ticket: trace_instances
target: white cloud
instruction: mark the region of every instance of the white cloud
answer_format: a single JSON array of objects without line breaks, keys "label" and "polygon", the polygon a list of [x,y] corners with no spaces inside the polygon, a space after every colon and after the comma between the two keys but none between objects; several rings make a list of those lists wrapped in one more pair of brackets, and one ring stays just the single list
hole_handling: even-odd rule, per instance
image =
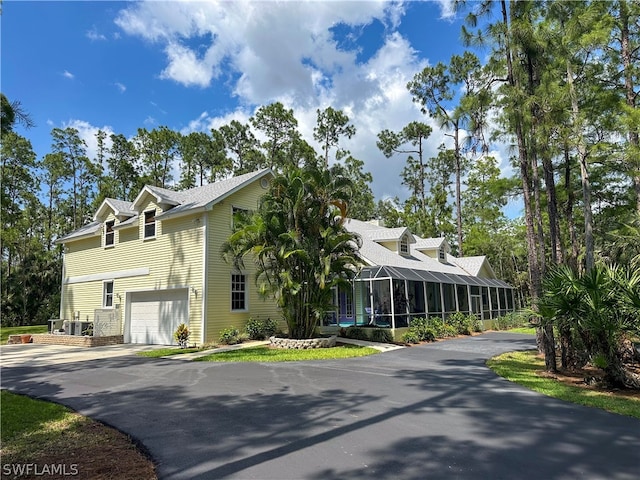
[{"label": "white cloud", "polygon": [[170,64],[162,71],[160,78],[173,80],[186,86],[194,86],[207,87],[210,83],[213,73],[211,66],[204,63],[196,55],[193,51],[179,44],[171,42],[165,49]]},{"label": "white cloud", "polygon": [[64,70],[64,72],[62,74],[65,78],[72,79],[76,78],[75,77],[72,73],[66,70]]},{"label": "white cloud", "polygon": [[[245,124],[258,107],[277,101],[294,110],[303,137],[313,145],[313,128],[316,122],[316,110],[331,106],[347,113],[357,130],[357,136],[341,145],[365,163],[365,167],[374,177],[372,188],[377,199],[399,196],[403,200],[408,192],[401,184],[400,173],[405,165],[406,155],[386,159],[376,147],[377,135],[383,129],[400,130],[411,121],[421,121],[432,126],[434,131],[426,143],[426,157],[437,155],[439,145],[449,140],[431,119],[421,113],[405,86],[428,63],[397,30],[405,12],[405,4],[379,1],[363,2],[313,2],[181,1],[177,2],[136,2],[118,14],[116,23],[125,34],[137,36],[163,47],[167,63],[160,76],[189,87],[207,88],[214,81],[224,81],[236,97],[239,107],[218,117],[205,111],[184,126],[181,132],[209,131],[235,119]],[[358,59],[357,36],[371,22],[381,22],[385,27],[383,43],[371,57],[363,61]],[[338,25],[353,27],[354,47],[345,47],[334,38],[332,28]],[[451,0],[440,0],[442,18],[450,18],[453,14]],[[154,125],[155,120],[149,117],[144,124]]]},{"label": "white cloud", "polygon": [[90,30],[86,32],[86,37],[93,41],[103,41],[107,39],[106,36],[98,32],[97,28],[94,25]]},{"label": "white cloud", "polygon": [[96,159],[98,148],[96,135],[100,129],[107,134],[105,141],[105,147],[110,149],[111,143],[110,135],[114,133],[114,132],[111,126],[107,126],[99,127],[92,125],[87,121],[74,119],[64,123],[62,128],[73,128],[77,130],[80,138],[86,143],[87,147],[86,152],[88,157],[92,160]]},{"label": "white cloud", "polygon": [[124,93],[126,90],[126,86],[123,84],[119,82],[115,82],[114,85],[115,86],[117,87],[120,92],[120,93]]},{"label": "white cloud", "polygon": [[446,19],[453,19],[456,15],[455,8],[455,4],[454,0],[436,0],[436,2],[440,4],[441,12],[441,18]]}]

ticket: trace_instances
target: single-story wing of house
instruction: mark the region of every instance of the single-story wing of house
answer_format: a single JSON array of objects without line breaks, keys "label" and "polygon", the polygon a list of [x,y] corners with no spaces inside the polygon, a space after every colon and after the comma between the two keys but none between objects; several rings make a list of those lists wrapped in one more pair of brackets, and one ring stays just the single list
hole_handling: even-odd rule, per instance
[{"label": "single-story wing of house", "polygon": [[397,329],[409,327],[411,318],[433,316],[445,319],[455,312],[475,315],[482,320],[491,320],[515,310],[513,287],[498,279],[485,256],[477,256],[457,258],[450,254],[450,248],[445,238],[422,238],[410,232],[408,228],[386,228],[378,221],[365,222],[349,218],[344,224],[347,230],[359,234],[362,239],[361,255],[365,263],[354,280],[352,289],[339,289],[334,298],[335,310],[325,317],[324,327],[368,326]]}]

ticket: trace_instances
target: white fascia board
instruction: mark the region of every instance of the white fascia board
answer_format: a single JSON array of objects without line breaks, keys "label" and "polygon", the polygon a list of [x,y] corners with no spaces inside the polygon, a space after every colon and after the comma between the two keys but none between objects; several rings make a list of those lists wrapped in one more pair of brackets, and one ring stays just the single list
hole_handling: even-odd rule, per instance
[{"label": "white fascia board", "polygon": [[211,210],[213,206],[243,188],[247,185],[255,181],[263,178],[268,175],[275,177],[275,175],[271,169],[265,169],[262,173],[255,176],[247,180],[222,194],[206,204],[205,206],[205,210]]},{"label": "white fascia board", "polygon": [[141,268],[116,271],[70,277],[63,280],[63,284],[72,284],[115,279],[149,275],[150,271],[149,267],[145,267]]},{"label": "white fascia board", "polygon": [[169,210],[165,212],[159,214],[154,217],[158,220],[162,220],[170,218],[175,218],[201,212],[205,212],[206,208],[204,206],[200,206],[194,208],[182,210],[181,211],[173,212],[173,210]]}]

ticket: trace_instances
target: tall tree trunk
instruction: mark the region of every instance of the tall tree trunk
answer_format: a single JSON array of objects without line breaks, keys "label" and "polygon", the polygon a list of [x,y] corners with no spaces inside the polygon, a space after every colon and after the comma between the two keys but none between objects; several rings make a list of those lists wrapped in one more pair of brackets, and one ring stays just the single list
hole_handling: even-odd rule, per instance
[{"label": "tall tree trunk", "polygon": [[573,207],[575,200],[575,196],[571,180],[571,159],[569,150],[569,146],[565,143],[564,147],[565,169],[565,189],[567,193],[567,202],[565,208],[565,216],[567,220],[571,246],[571,252],[567,259],[567,263],[574,271],[578,272],[578,260],[580,248],[578,242],[574,218],[573,215]]},{"label": "tall tree trunk", "polygon": [[456,218],[457,226],[458,248],[458,253],[459,257],[463,257],[463,237],[462,226],[461,203],[461,177],[462,163],[459,140],[459,130],[458,120],[456,120],[454,138],[456,170]]},{"label": "tall tree trunk", "polygon": [[[636,108],[635,102],[638,94],[635,90],[632,68],[634,68],[632,57],[632,50],[630,46],[629,15],[628,6],[626,0],[619,0],[620,17],[621,43],[621,53],[624,73],[625,87],[625,97],[627,106],[632,109]],[[638,214],[640,214],[640,159],[635,158],[630,161],[633,173],[632,175],[636,199],[636,209]],[[640,136],[636,126],[631,125],[628,134],[631,152],[640,152]]]},{"label": "tall tree trunk", "polygon": [[[531,194],[530,189],[533,184],[530,173],[530,168],[538,162],[532,162],[528,155],[531,150],[527,148],[522,120],[518,105],[513,102],[511,110],[514,132],[516,136],[521,177],[523,188],[523,197],[525,208],[525,220],[527,236],[527,246],[531,287],[532,306],[535,310],[542,291],[541,273],[538,248],[534,226],[534,214],[532,210]],[[518,1],[511,2],[508,13],[506,0],[501,0],[501,7],[505,31],[505,54],[507,67],[508,81],[513,91],[517,93],[521,90],[519,80],[515,74],[512,59],[511,42],[513,19],[517,20],[516,11],[520,6]],[[539,347],[545,354],[545,368],[549,371],[556,371],[555,342],[553,338],[553,330],[548,331],[538,326],[537,331],[537,339]]]},{"label": "tall tree trunk", "polygon": [[542,156],[544,177],[547,197],[547,209],[549,217],[549,234],[551,242],[551,252],[553,263],[558,264],[564,263],[564,257],[560,233],[555,182],[553,166],[548,150],[544,149]]},{"label": "tall tree trunk", "polygon": [[567,82],[572,109],[572,118],[574,130],[574,134],[577,144],[577,148],[581,174],[583,199],[583,211],[585,222],[585,268],[588,273],[595,266],[592,207],[591,204],[591,189],[587,159],[588,155],[582,132],[581,124],[579,116],[579,108],[578,101],[573,80],[573,75],[571,63],[567,60]]}]

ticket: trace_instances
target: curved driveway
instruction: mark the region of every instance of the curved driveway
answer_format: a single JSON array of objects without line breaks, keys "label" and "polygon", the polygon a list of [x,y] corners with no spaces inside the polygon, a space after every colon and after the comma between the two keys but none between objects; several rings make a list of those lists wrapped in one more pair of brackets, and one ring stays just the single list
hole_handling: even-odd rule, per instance
[{"label": "curved driveway", "polygon": [[532,336],[490,332],[480,336],[451,340],[355,359],[293,363],[235,364],[192,362],[124,356],[67,363],[26,362],[2,367],[2,387],[59,402],[131,434],[144,444],[156,460],[160,479],[294,479],[327,480],[396,478],[401,479],[636,479],[640,477],[640,421],[547,398],[500,379],[484,366],[485,359],[503,351],[534,348]]}]

